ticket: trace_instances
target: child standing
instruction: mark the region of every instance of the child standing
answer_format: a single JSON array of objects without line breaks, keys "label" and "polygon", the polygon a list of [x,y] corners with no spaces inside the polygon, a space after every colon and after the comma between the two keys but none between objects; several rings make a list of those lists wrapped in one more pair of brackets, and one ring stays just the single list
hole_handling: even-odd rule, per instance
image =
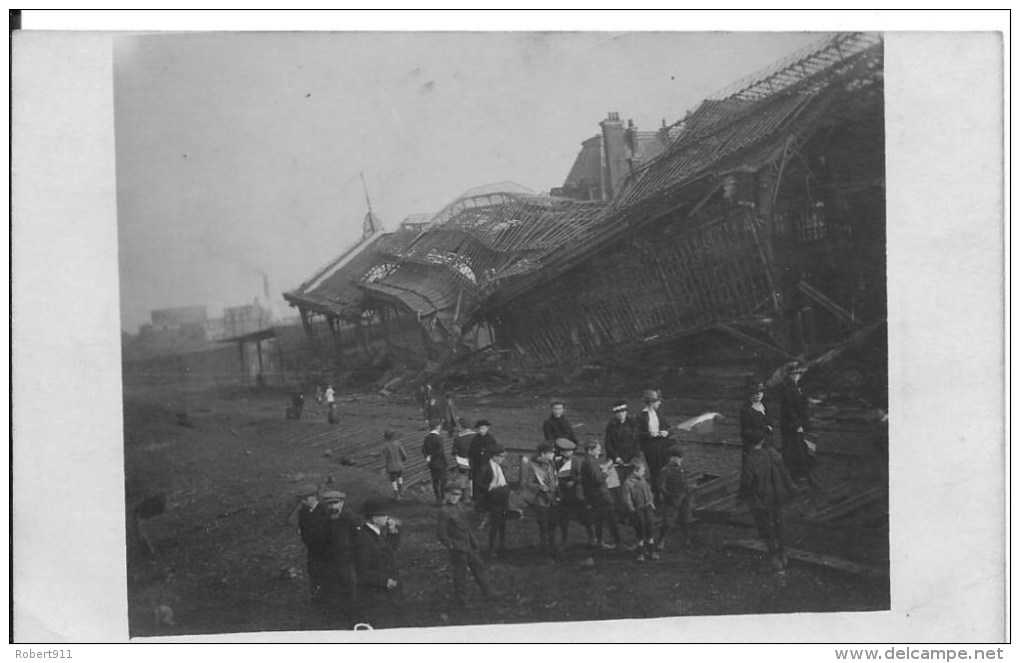
[{"label": "child standing", "polygon": [[[506,458],[506,452],[501,445],[497,444],[490,449],[490,458],[481,475],[481,483],[486,487],[485,501],[486,509],[489,519],[488,553],[494,557],[501,553],[505,553],[506,525],[509,509],[509,487],[502,469],[502,465]],[[498,538],[499,545],[497,550],[496,543]]]},{"label": "child standing", "polygon": [[661,557],[655,550],[655,545],[653,529],[654,509],[654,500],[651,488],[645,477],[647,470],[645,464],[638,464],[624,483],[622,493],[625,511],[629,514],[634,524],[638,553],[636,562],[646,562],[646,555],[653,560],[657,560]]},{"label": "child standing", "polygon": [[383,435],[384,440],[382,450],[385,461],[386,471],[394,493],[395,500],[399,501],[402,495],[404,463],[408,460],[403,448],[396,439],[396,433],[391,430],[386,430]]},{"label": "child standing", "polygon": [[550,554],[554,554],[554,539],[552,510],[556,500],[557,474],[553,461],[554,455],[553,446],[546,441],[538,445],[535,456],[531,459],[524,477],[524,487],[526,491],[526,501],[530,505],[539,529],[539,549]]},{"label": "child standing", "polygon": [[683,450],[673,446],[667,453],[667,463],[660,472],[660,493],[662,500],[662,521],[659,533],[658,550],[664,550],[667,538],[678,525],[685,547],[691,547],[689,528],[692,517],[691,491],[683,464]]},{"label": "child standing", "polygon": [[484,563],[479,556],[479,544],[470,526],[460,501],[463,495],[463,487],[457,482],[450,482],[445,489],[444,502],[440,510],[437,521],[437,535],[441,544],[450,551],[455,598],[463,607],[467,607],[467,570],[469,567],[486,599],[499,596],[489,581]]}]

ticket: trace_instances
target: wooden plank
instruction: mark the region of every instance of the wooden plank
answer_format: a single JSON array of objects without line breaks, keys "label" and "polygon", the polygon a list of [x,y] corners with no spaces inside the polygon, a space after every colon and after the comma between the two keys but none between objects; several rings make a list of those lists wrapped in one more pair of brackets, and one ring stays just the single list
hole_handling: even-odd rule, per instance
[{"label": "wooden plank", "polygon": [[[787,548],[786,553],[789,560],[838,571],[874,578],[878,578],[888,575],[888,570],[858,563],[831,556],[798,549]],[[764,542],[756,539],[742,539],[742,540],[727,542],[726,546],[741,548],[763,553],[767,552],[767,547]]]}]

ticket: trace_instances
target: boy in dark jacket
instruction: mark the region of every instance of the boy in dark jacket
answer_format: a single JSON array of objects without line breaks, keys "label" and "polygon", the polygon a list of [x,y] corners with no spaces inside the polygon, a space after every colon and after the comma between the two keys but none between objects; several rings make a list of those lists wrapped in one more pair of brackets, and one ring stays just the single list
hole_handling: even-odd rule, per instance
[{"label": "boy in dark jacket", "polygon": [[691,490],[683,465],[683,450],[673,446],[667,453],[667,464],[660,472],[660,493],[662,501],[662,520],[659,533],[658,550],[664,550],[668,537],[675,527],[679,527],[684,546],[691,547],[691,541],[689,529],[692,516]]},{"label": "boy in dark jacket", "polygon": [[[602,549],[609,550],[615,549],[620,543],[620,536],[612,499],[606,481],[606,477],[599,460],[601,452],[601,445],[596,441],[588,441],[585,445],[586,453],[581,460],[580,475],[582,491],[591,515],[591,519],[595,526],[596,545]],[[603,529],[607,525],[613,542],[607,544],[603,539]]]},{"label": "boy in dark jacket", "polygon": [[645,477],[646,469],[644,464],[638,463],[634,468],[622,488],[623,501],[625,510],[633,522],[637,541],[637,562],[646,562],[646,554],[653,560],[657,560],[661,557],[655,550],[653,523],[655,507],[652,491]]},{"label": "boy in dark jacket", "polygon": [[383,433],[384,440],[382,449],[387,475],[394,493],[394,497],[398,502],[402,496],[404,464],[407,460],[406,453],[396,438],[396,432],[388,430]]},{"label": "boy in dark jacket", "polygon": [[448,464],[440,432],[442,425],[442,420],[434,419],[429,422],[430,430],[423,443],[422,454],[426,459],[427,465],[430,472],[434,495],[437,503],[441,503],[443,498],[443,488],[446,482]]},{"label": "boy in dark jacket", "polygon": [[398,522],[390,517],[385,502],[377,499],[368,499],[362,509],[365,521],[357,531],[356,543],[359,619],[376,627],[393,625],[395,614],[402,601],[402,588],[399,578],[395,553],[399,543]]},{"label": "boy in dark jacket", "polygon": [[454,585],[454,597],[463,607],[467,607],[467,571],[469,567],[485,598],[496,598],[498,595],[489,581],[485,565],[479,554],[480,547],[477,539],[472,531],[463,508],[459,503],[463,495],[463,489],[459,483],[451,482],[446,486],[444,501],[437,519],[437,536],[441,544],[450,551]]},{"label": "boy in dark jacket", "polygon": [[773,449],[764,446],[763,440],[749,451],[743,462],[738,499],[747,502],[755,522],[759,534],[766,543],[772,568],[781,572],[786,566],[783,525],[783,505],[789,496],[799,492],[783,462],[782,456]]},{"label": "boy in dark jacket", "polygon": [[543,422],[543,434],[545,441],[552,443],[559,438],[563,438],[568,439],[576,445],[578,441],[571,422],[564,416],[565,408],[564,402],[560,400],[554,400],[551,404],[551,414],[549,418]]},{"label": "boy in dark jacket", "polygon": [[479,477],[479,482],[485,489],[484,503],[489,520],[488,551],[490,555],[494,557],[506,551],[505,541],[506,537],[506,522],[509,516],[509,486],[502,468],[507,455],[503,447],[497,444],[489,449],[490,458],[481,471]]}]

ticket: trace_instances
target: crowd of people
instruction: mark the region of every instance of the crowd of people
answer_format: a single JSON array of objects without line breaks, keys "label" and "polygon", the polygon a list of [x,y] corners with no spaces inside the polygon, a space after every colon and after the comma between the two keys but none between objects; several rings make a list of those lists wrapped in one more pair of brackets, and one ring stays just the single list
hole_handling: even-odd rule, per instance
[{"label": "crowd of people", "polygon": [[[579,440],[560,400],[550,403],[550,415],[541,425],[543,440],[521,466],[519,482],[521,505],[511,505],[511,487],[504,469],[508,451],[494,438],[490,421],[481,418],[472,426],[457,415],[450,393],[439,398],[428,384],[422,394],[422,410],[428,431],[420,448],[430,474],[432,494],[439,506],[435,536],[449,552],[455,600],[465,606],[468,600],[467,570],[471,570],[486,600],[501,597],[489,579],[485,560],[506,557],[507,520],[525,516],[536,523],[538,552],[553,564],[561,557],[574,523],[584,531],[590,549],[631,553],[636,563],[657,562],[670,541],[687,549],[692,546],[692,488],[684,463],[684,452],[660,409],[662,397],[656,389],[643,392],[644,409],[634,415],[623,400],[614,403],[602,439]],[[298,522],[307,551],[313,601],[337,608],[353,621],[385,621],[402,599],[402,589],[394,555],[399,539],[399,523],[381,500],[368,499],[359,519],[344,511],[345,495],[335,490],[317,494],[310,486]],[[798,385],[804,366],[792,363],[779,390],[779,443],[773,439],[773,416],[764,403],[765,385],[749,379],[747,400],[739,412],[742,447],[739,499],[746,502],[768,550],[770,566],[781,574],[787,562],[783,534],[782,503],[808,485],[818,486],[812,474],[814,458],[809,439],[808,401]],[[385,431],[381,451],[395,502],[404,498],[403,472],[408,456],[392,431]],[[624,542],[620,526],[632,527],[634,539]],[[487,531],[486,547],[477,532]]]}]

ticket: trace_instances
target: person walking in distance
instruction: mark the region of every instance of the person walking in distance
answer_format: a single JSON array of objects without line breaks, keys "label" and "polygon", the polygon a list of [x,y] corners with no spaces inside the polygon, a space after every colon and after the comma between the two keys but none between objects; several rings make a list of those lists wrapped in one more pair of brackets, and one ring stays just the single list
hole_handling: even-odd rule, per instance
[{"label": "person walking in distance", "polygon": [[329,423],[335,424],[339,421],[338,419],[337,406],[335,398],[335,391],[332,384],[328,383],[324,393],[324,397],[327,408],[327,416]]},{"label": "person walking in distance", "polygon": [[392,488],[395,500],[399,501],[402,496],[404,482],[403,477],[407,456],[402,446],[396,438],[396,433],[391,430],[386,430],[383,435],[382,453],[384,458],[387,475]]},{"label": "person walking in distance", "polygon": [[425,458],[430,473],[434,495],[437,503],[441,503],[443,498],[443,486],[445,485],[448,465],[443,442],[440,433],[442,426],[442,420],[434,419],[429,422],[429,432],[423,441],[422,454]]}]

